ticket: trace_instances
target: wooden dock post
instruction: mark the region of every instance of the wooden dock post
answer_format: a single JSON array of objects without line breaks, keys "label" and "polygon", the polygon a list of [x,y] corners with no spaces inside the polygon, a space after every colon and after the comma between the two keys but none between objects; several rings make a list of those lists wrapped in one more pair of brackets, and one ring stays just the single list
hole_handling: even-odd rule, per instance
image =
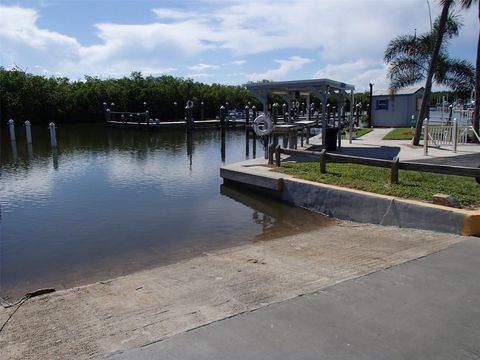
[{"label": "wooden dock post", "polygon": [[269,145],[268,150],[268,163],[269,165],[273,165],[274,157],[275,148],[273,143]]},{"label": "wooden dock post", "polygon": [[226,114],[226,110],[225,106],[221,105],[220,108],[219,114],[221,127],[223,128],[224,124],[225,124]]},{"label": "wooden dock post", "polygon": [[280,167],[281,165],[281,150],[280,145],[277,145],[275,148],[275,165],[276,167]]},{"label": "wooden dock post", "polygon": [[276,124],[277,124],[278,120],[278,109],[279,105],[278,103],[274,103],[272,106],[272,115],[273,123]]},{"label": "wooden dock post", "polygon": [[391,167],[391,176],[390,183],[393,184],[398,184],[399,180],[399,157],[397,156],[392,160]]},{"label": "wooden dock post", "polygon": [[326,173],[326,159],[327,161],[326,150],[324,149],[322,149],[319,155],[320,155],[320,173],[322,173],[322,174]]},{"label": "wooden dock post", "polygon": [[292,149],[297,149],[297,130],[295,129],[291,129],[293,130],[289,130],[288,133],[289,141],[288,139],[289,144],[289,148]]}]

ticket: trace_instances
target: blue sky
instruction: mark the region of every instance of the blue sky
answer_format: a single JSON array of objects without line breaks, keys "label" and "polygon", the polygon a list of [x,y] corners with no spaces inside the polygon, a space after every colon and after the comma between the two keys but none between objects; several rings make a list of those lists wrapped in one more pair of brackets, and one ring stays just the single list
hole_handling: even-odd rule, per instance
[{"label": "blue sky", "polygon": [[[370,81],[378,87],[387,87],[388,83],[385,77],[386,67],[382,60],[387,41],[399,34],[428,31],[429,25],[427,0],[314,0],[278,1],[202,0],[197,1],[113,0],[41,0],[19,1],[2,0],[0,7],[0,65],[10,69],[15,65],[28,72],[50,76],[65,76],[79,80],[85,75],[98,76],[102,78],[123,76],[135,71],[155,75],[168,74],[210,83],[239,84],[260,79],[283,80],[329,78],[354,84],[358,91],[366,90]],[[450,54],[475,62],[478,25],[475,9],[460,12],[464,23],[460,37],[450,43]],[[430,0],[433,18],[441,11],[437,0]]]}]

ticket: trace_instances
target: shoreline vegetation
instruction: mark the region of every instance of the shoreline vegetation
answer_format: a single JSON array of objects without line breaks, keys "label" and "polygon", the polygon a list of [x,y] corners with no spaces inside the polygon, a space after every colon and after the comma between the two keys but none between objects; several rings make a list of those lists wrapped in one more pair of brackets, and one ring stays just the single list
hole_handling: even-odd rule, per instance
[{"label": "shoreline vegetation", "polygon": [[132,72],[130,77],[101,79],[97,77],[86,76],[83,80],[73,80],[63,77],[47,77],[29,74],[17,69],[9,70],[0,67],[0,112],[2,125],[11,118],[19,123],[29,119],[33,124],[47,123],[53,121],[57,123],[74,122],[104,122],[104,108],[102,104],[106,102],[111,110],[120,111],[142,112],[148,109],[152,117],[158,118],[162,121],[183,119],[187,100],[194,101],[194,117],[200,118],[200,103],[204,101],[204,118],[214,118],[219,115],[219,107],[228,101],[230,109],[238,108],[244,109],[248,102],[259,107],[258,101],[241,85],[206,84],[187,79],[164,75],[156,77],[152,76],[144,76],[139,72]]},{"label": "shoreline vegetation", "polygon": [[480,208],[480,188],[474,178],[408,171],[399,171],[399,184],[390,184],[390,169],[376,168],[362,165],[338,163],[329,163],[325,174],[320,173],[317,162],[289,162],[285,161],[276,171],[292,175],[306,180],[381,194],[431,202],[433,194],[443,193],[453,196],[466,208]]}]

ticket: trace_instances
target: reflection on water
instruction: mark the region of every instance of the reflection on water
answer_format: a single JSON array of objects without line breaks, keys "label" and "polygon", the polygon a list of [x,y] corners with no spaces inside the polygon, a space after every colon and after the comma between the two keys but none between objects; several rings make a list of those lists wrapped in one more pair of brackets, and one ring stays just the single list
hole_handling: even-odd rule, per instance
[{"label": "reflection on water", "polygon": [[255,195],[245,189],[223,184],[220,187],[221,194],[227,196],[241,204],[245,205],[253,210],[252,217],[253,222],[261,226],[261,232],[254,236],[256,240],[268,240],[284,236],[294,235],[303,232],[307,232],[316,229],[320,226],[327,226],[333,224],[332,220],[312,212],[300,210],[298,208],[281,205],[274,201],[269,201],[264,197],[257,194]]},{"label": "reflection on water", "polygon": [[223,132],[218,129],[187,132],[170,130],[157,132],[148,132],[131,129],[109,129],[100,124],[60,125],[57,132],[58,149],[51,149],[47,129],[41,126],[32,128],[33,145],[27,147],[24,135],[17,128],[17,141],[13,145],[4,131],[1,138],[1,164],[0,189],[1,193],[0,248],[0,296],[11,299],[35,288],[50,286],[62,288],[113,277],[157,265],[169,263],[203,253],[208,250],[309,230],[325,224],[321,216],[297,209],[236,189],[220,185],[219,166],[223,163],[245,160],[246,133],[241,130],[228,130]]}]

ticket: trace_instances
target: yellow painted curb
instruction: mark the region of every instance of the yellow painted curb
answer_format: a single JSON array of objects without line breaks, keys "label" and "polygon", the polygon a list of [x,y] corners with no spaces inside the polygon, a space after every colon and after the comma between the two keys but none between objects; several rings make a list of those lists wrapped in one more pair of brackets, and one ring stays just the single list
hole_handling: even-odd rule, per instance
[{"label": "yellow painted curb", "polygon": [[465,214],[464,217],[464,222],[462,230],[462,235],[476,236],[480,236],[480,211],[469,211],[471,212]]}]

